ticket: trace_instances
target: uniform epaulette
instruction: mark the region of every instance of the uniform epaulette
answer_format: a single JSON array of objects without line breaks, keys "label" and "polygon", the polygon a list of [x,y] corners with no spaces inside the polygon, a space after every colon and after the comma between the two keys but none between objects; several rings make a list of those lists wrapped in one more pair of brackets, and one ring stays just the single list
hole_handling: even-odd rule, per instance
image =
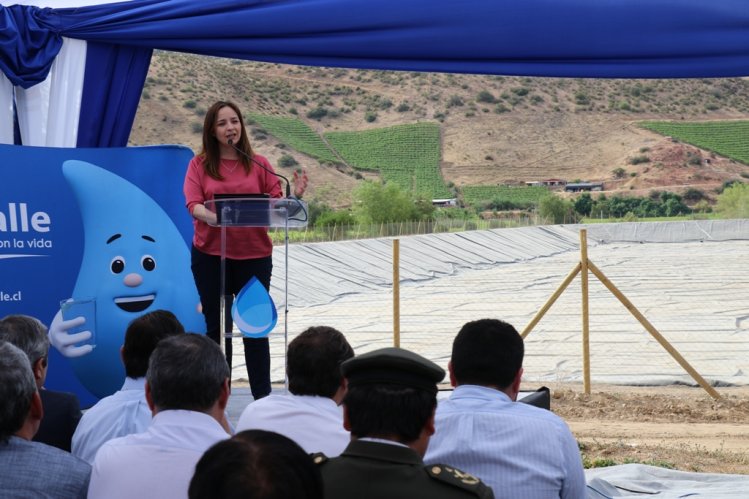
[{"label": "uniform epaulette", "polygon": [[475,493],[477,497],[494,497],[490,493],[491,489],[475,476],[455,468],[439,464],[425,465],[425,469],[430,477],[432,478]]},{"label": "uniform epaulette", "polygon": [[329,459],[325,454],[321,452],[317,452],[317,453],[310,454],[311,457],[313,461],[316,465],[320,465],[323,464],[329,460]]}]

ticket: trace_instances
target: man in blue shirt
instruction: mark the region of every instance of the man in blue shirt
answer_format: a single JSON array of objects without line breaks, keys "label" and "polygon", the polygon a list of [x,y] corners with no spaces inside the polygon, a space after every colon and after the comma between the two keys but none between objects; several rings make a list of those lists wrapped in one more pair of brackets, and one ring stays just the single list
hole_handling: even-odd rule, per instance
[{"label": "man in blue shirt", "polygon": [[424,461],[428,463],[441,463],[460,468],[476,476],[492,488],[497,499],[582,499],[586,493],[586,486],[578,444],[564,421],[549,411],[516,402],[521,383],[524,341],[512,325],[493,319],[483,319],[465,324],[454,340],[451,360],[448,366],[451,384],[456,387],[452,395],[438,405],[435,420],[435,433],[430,442]]},{"label": "man in blue shirt", "polygon": [[185,333],[183,326],[172,312],[164,310],[156,310],[145,314],[131,321],[125,333],[124,343],[121,349],[121,358],[125,368],[126,378],[121,389],[113,394],[100,400],[83,415],[72,437],[72,454],[92,464],[99,448],[106,442],[115,438],[146,431],[151,422],[152,414],[145,397],[145,378],[151,354],[161,340],[168,337]]}]

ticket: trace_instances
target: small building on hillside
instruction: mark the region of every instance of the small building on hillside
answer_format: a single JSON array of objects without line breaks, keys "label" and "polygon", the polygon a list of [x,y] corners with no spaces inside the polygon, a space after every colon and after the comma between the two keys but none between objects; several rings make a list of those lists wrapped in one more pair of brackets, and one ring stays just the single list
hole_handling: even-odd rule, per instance
[{"label": "small building on hillside", "polygon": [[581,182],[579,183],[570,183],[566,184],[565,189],[566,192],[571,192],[594,191],[604,191],[604,184],[601,182],[597,183],[591,182]]},{"label": "small building on hillside", "polygon": [[436,207],[454,207],[458,206],[458,203],[456,198],[447,198],[445,199],[433,199],[432,201],[432,205]]},{"label": "small building on hillside", "polygon": [[535,186],[552,187],[563,187],[567,185],[567,181],[562,179],[543,179],[545,180],[533,181],[526,181],[525,185],[530,187]]}]

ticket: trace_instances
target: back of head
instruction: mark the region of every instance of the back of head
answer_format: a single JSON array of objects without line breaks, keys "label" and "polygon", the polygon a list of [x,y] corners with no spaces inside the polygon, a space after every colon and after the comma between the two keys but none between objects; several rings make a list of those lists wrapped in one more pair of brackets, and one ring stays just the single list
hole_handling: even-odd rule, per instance
[{"label": "back of head", "polygon": [[157,344],[166,337],[185,333],[185,329],[173,313],[165,310],[157,310],[143,315],[131,321],[126,330],[122,352],[122,356],[127,376],[131,378],[139,378],[146,375],[149,359]]},{"label": "back of head", "polygon": [[21,349],[8,342],[0,341],[0,441],[5,442],[23,426],[30,409],[33,396],[37,388],[28,357]]},{"label": "back of head", "polygon": [[216,444],[207,451],[196,465],[195,473],[190,483],[188,495],[190,499],[323,499],[323,485],[320,470],[313,462],[311,457],[297,444],[290,439],[277,433],[260,430],[247,430]]},{"label": "back of head", "polygon": [[27,356],[32,366],[40,359],[46,359],[49,349],[50,344],[47,334],[47,328],[37,319],[33,317],[25,315],[9,315],[0,320],[0,339],[11,343],[21,349]]},{"label": "back of head", "polygon": [[470,385],[493,386],[503,390],[511,385],[517,373],[522,366],[524,351],[523,339],[512,325],[496,319],[483,319],[467,323],[463,326],[453,342],[451,362],[454,376],[458,385]]},{"label": "back of head", "polygon": [[155,348],[150,358],[147,379],[153,402],[158,410],[189,410],[203,412],[209,411],[221,395],[224,383],[230,376],[229,368],[224,355],[217,344],[209,338],[203,335],[189,333],[165,338]]},{"label": "back of head", "polygon": [[289,382],[289,391],[296,395],[310,395],[328,397],[332,398],[341,384],[342,376],[340,367],[343,362],[353,357],[355,353],[342,333],[333,328],[324,326],[310,327],[297,337],[289,344],[287,356],[287,371]]},{"label": "back of head", "polygon": [[432,415],[436,406],[437,383],[443,379],[445,373],[439,366],[413,352],[397,348],[384,348],[350,359],[342,364],[343,375],[348,379],[348,390],[343,402],[348,417],[351,435],[356,438],[371,437],[394,439],[407,444],[418,439],[427,422]]}]

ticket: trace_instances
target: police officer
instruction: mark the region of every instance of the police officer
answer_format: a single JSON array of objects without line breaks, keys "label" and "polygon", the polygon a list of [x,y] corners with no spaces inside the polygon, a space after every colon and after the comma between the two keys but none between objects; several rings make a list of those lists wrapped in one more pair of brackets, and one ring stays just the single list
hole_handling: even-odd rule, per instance
[{"label": "police officer", "polygon": [[343,402],[345,428],[350,431],[352,440],[339,457],[329,459],[322,454],[312,455],[322,472],[326,499],[380,499],[384,497],[392,499],[493,498],[492,490],[475,477],[454,468],[440,465],[425,466],[422,459],[434,430],[437,385],[444,377],[445,371],[432,362],[412,352],[398,348],[384,348],[344,361],[341,371],[348,382],[348,391]]}]

